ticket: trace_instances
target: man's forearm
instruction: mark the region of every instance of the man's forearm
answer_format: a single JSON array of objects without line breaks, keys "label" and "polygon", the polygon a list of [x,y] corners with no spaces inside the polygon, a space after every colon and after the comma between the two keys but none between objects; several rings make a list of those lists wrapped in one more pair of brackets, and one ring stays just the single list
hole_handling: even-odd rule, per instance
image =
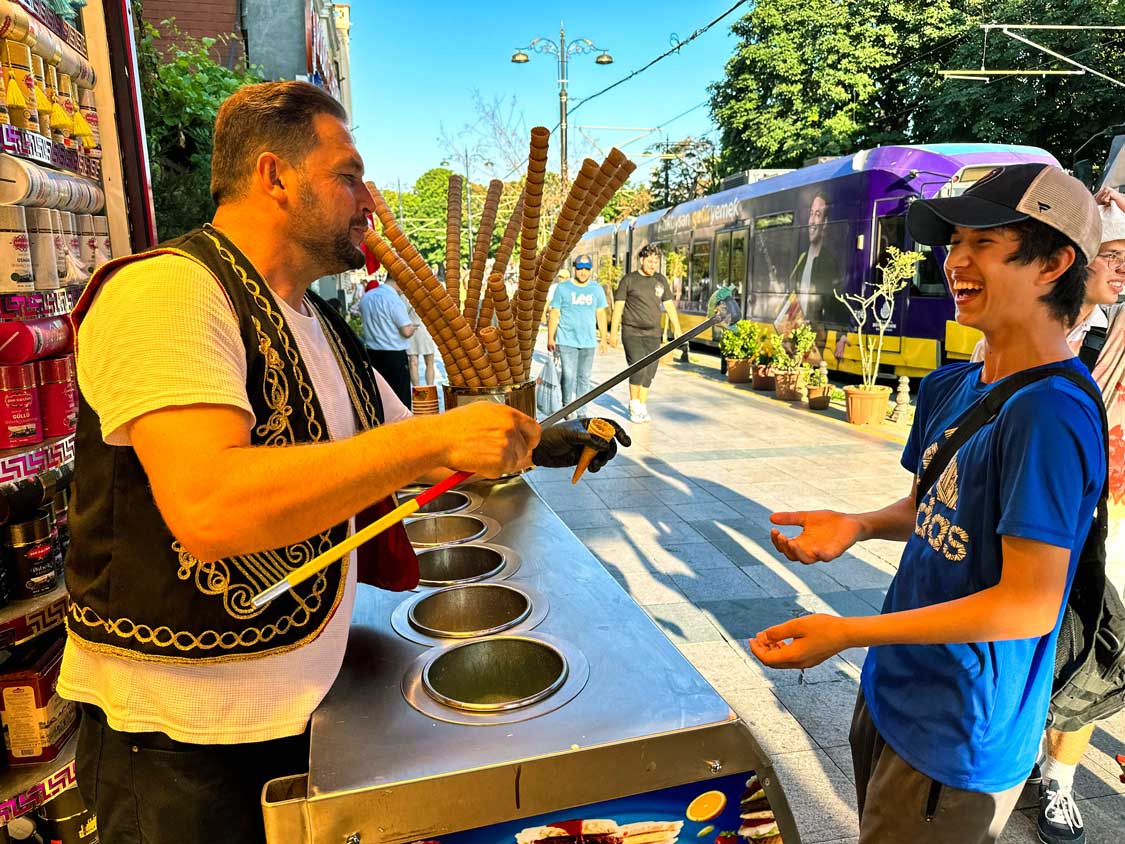
[{"label": "man's forearm", "polygon": [[443,458],[432,419],[417,418],[380,427],[345,440],[282,447],[253,446],[227,449],[218,456],[216,465],[208,467],[208,474],[223,481],[210,486],[210,494],[193,509],[199,520],[197,535],[205,538],[201,549],[210,560],[285,546],[318,534],[440,466]]},{"label": "man's forearm", "polygon": [[624,307],[624,302],[615,303],[612,317],[611,332],[611,336],[617,337],[620,333],[622,316]]}]

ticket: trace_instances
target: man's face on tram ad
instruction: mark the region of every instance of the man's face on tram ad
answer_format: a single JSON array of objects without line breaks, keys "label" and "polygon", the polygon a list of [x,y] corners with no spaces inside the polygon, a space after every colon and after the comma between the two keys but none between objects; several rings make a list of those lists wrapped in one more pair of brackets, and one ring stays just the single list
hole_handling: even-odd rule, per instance
[{"label": "man's face on tram ad", "polygon": [[324,275],[364,267],[365,259],[359,247],[367,227],[367,215],[373,208],[373,200],[363,180],[364,166],[347,126],[335,116],[322,113],[315,116],[312,125],[317,141],[296,168],[298,183],[290,213],[290,232],[292,238],[320,262]]},{"label": "man's face on tram ad", "polygon": [[810,244],[819,245],[823,241],[827,220],[827,211],[828,205],[826,199],[818,194],[814,198],[810,207],[808,221],[808,233]]}]

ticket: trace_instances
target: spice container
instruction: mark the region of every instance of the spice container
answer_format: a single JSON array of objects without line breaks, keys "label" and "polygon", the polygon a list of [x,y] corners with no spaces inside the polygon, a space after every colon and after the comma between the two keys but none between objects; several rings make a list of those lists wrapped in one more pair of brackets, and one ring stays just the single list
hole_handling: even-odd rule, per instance
[{"label": "spice container", "polygon": [[26,208],[27,226],[35,288],[39,290],[56,289],[59,285],[58,257],[55,250],[55,237],[50,210],[45,208]]},{"label": "spice container", "polygon": [[4,449],[39,443],[43,438],[34,363],[0,367],[0,449]]},{"label": "spice container", "polygon": [[68,352],[72,346],[72,330],[69,322],[60,316],[40,319],[0,322],[0,365],[14,365]]},{"label": "spice container", "polygon": [[34,289],[33,268],[26,222],[25,210],[18,206],[0,206],[0,292],[26,292]]},{"label": "spice container", "polygon": [[42,423],[44,437],[57,437],[75,433],[78,412],[78,402],[73,354],[61,357],[39,360],[36,364],[38,377],[40,410]]},{"label": "spice container", "polygon": [[7,538],[7,552],[12,579],[12,598],[18,600],[30,598],[51,591],[57,585],[58,579],[54,550],[51,539],[50,521],[46,515],[39,515],[31,520],[6,526],[5,531]]}]

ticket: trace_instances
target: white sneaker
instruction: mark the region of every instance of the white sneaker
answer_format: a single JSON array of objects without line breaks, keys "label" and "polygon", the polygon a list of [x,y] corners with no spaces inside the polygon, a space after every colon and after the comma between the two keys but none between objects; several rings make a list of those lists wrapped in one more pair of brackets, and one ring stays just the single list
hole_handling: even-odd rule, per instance
[{"label": "white sneaker", "polygon": [[640,406],[639,421],[643,423],[651,422],[652,420],[647,410],[647,404],[643,403]]},{"label": "white sneaker", "polygon": [[644,407],[639,400],[634,399],[629,402],[629,417],[631,422],[636,423],[641,423],[647,420],[647,415],[644,411]]}]

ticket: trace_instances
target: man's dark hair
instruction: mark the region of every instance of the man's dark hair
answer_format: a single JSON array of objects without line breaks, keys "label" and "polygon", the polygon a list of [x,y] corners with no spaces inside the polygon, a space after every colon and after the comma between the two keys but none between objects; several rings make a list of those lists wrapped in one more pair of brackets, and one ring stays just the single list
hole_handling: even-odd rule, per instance
[{"label": "man's dark hair", "polygon": [[1049,292],[1040,297],[1054,317],[1068,327],[1075,323],[1085,297],[1088,264],[1084,253],[1069,237],[1045,223],[1031,218],[1005,227],[1019,237],[1020,245],[1008,261],[1027,265],[1035,261],[1047,261],[1068,245],[1073,249],[1075,258],[1072,264],[1053,284]]},{"label": "man's dark hair", "polygon": [[311,123],[317,114],[327,114],[347,122],[347,113],[341,104],[323,89],[307,82],[283,81],[252,84],[241,87],[222,104],[217,115],[213,140],[211,194],[216,205],[240,198],[244,193],[258,156],[267,151],[275,153],[295,166],[299,165],[318,140]]},{"label": "man's dark hair", "polygon": [[[813,197],[813,202],[818,198],[822,200],[825,204],[827,206],[831,205],[831,201],[829,195],[822,189],[818,189]],[[811,208],[811,202],[810,205]]]},{"label": "man's dark hair", "polygon": [[638,251],[638,261],[650,256],[659,256],[661,253],[660,247],[655,244],[649,242]]}]

